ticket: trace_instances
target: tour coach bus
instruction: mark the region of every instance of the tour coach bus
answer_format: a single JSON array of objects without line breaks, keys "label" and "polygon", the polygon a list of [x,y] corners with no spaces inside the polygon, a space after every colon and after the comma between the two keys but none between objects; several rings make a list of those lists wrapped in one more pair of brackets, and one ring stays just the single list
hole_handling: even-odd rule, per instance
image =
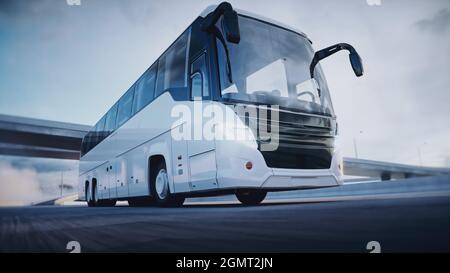
[{"label": "tour coach bus", "polygon": [[[338,186],[342,183],[343,169],[342,159],[334,144],[338,129],[329,92],[319,61],[341,50],[348,50],[350,62],[356,77],[363,74],[362,61],[352,45],[340,43],[316,52],[312,49],[312,43],[304,33],[269,19],[234,9],[229,3],[225,3],[207,8],[142,75],[110,109],[84,138],[82,143],[79,176],[79,199],[86,200],[89,206],[114,206],[117,200],[127,200],[130,206],[156,205],[163,206],[181,206],[186,197],[234,194],[243,204],[252,205],[261,203],[268,192]],[[212,135],[208,137],[205,128],[209,128]],[[235,137],[244,132],[245,138]]]}]

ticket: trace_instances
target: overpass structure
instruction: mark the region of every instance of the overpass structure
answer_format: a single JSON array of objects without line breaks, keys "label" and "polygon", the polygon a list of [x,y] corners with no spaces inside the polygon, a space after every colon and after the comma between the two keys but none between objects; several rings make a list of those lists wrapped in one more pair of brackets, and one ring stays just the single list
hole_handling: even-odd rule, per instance
[{"label": "overpass structure", "polygon": [[344,158],[344,172],[346,175],[362,177],[375,177],[384,180],[398,179],[424,176],[445,175],[450,174],[450,169],[446,168],[425,167],[401,164],[395,163],[362,159],[352,158]]},{"label": "overpass structure", "polygon": [[91,126],[45,120],[4,115],[0,115],[0,154],[7,155],[24,156],[67,159],[79,159],[81,143],[83,136],[90,130]]},{"label": "overpass structure", "polygon": [[[45,120],[4,115],[0,115],[0,155],[7,155],[70,159],[77,160],[80,156],[80,150],[82,138],[91,128],[91,126],[69,123]],[[450,169],[413,166],[409,165],[353,158],[344,158],[344,171],[346,175],[362,177],[379,178],[382,180],[389,180],[395,178],[407,178],[411,177],[450,174]]]}]

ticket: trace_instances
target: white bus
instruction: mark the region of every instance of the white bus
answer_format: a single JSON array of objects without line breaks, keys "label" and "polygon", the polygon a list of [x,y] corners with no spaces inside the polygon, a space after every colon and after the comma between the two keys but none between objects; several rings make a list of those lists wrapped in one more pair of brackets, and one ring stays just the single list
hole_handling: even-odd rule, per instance
[{"label": "white bus", "polygon": [[[161,206],[181,206],[186,197],[234,194],[243,204],[254,205],[261,203],[268,192],[339,186],[342,182],[343,168],[341,156],[335,147],[337,124],[325,78],[318,62],[332,54],[344,49],[349,51],[350,62],[356,75],[361,77],[363,70],[361,59],[353,47],[347,44],[339,44],[314,52],[310,41],[304,33],[268,19],[232,8],[228,2],[207,8],[147,70],[109,110],[83,139],[79,171],[79,199],[87,201],[89,206],[114,206],[118,200],[127,200],[130,206],[156,205]],[[198,131],[195,127],[211,129],[213,137],[205,137],[206,133],[200,130],[200,136],[184,137]],[[245,138],[233,137],[240,132],[246,133]],[[182,113],[193,113],[192,117],[182,117]],[[233,123],[222,117],[232,115]]]}]

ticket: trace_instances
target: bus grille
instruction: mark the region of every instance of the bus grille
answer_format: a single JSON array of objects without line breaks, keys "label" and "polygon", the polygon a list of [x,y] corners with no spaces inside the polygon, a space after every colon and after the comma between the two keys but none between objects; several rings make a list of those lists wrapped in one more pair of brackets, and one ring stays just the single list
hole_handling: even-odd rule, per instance
[{"label": "bus grille", "polygon": [[[315,116],[279,110],[279,122],[271,123],[278,126],[279,130],[278,143],[278,149],[271,151],[264,151],[264,144],[268,143],[260,137],[259,132],[253,132],[257,135],[258,147],[264,158],[268,167],[274,168],[297,169],[330,169],[334,147],[334,135],[335,121],[330,117]],[[259,120],[259,122],[266,122],[270,131],[270,114],[267,120]]]}]

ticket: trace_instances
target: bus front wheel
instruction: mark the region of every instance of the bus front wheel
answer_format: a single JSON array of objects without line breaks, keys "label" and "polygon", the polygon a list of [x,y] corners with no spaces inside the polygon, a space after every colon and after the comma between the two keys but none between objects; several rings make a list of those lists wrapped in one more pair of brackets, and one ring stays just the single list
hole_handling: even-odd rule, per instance
[{"label": "bus front wheel", "polygon": [[167,207],[180,207],[184,202],[185,198],[179,195],[175,195],[170,192],[168,176],[165,163],[161,162],[158,167],[154,169],[154,175],[152,175],[152,180],[151,187],[152,195],[158,206]]},{"label": "bus front wheel", "polygon": [[258,190],[238,190],[235,194],[237,198],[242,204],[247,205],[257,205],[261,203],[265,198],[267,194],[267,192],[266,191]]}]

